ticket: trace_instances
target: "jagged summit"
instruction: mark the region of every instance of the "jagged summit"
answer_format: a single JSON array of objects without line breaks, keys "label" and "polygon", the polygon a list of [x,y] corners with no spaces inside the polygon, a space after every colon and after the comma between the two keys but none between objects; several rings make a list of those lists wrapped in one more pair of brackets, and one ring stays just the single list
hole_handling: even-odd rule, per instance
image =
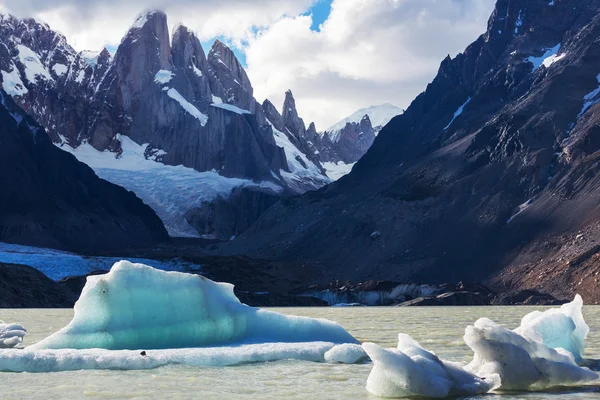
[{"label": "jagged summit", "polygon": [[[42,25],[16,19],[0,25],[0,36],[7,39],[0,48],[0,81],[3,87],[36,121],[45,126],[53,141],[96,168],[104,178],[117,182],[138,194],[159,213],[173,235],[196,234],[227,239],[238,234],[257,218],[261,212],[282,196],[316,189],[330,182],[314,152],[300,132],[286,130],[276,109],[267,121],[268,102],[264,107],[255,100],[249,78],[232,50],[219,40],[215,41],[207,57],[195,33],[183,25],[177,26],[170,36],[165,12],[154,11],[140,15],[124,37],[113,58],[105,48],[100,53],[87,51],[77,52],[68,45],[64,38]],[[172,168],[184,168],[175,175],[190,181],[189,186],[167,178],[176,172]],[[151,169],[164,177],[158,187]],[[210,208],[218,197],[219,202],[219,214]],[[261,203],[255,211],[245,209]],[[164,196],[174,196],[167,201]]]}]

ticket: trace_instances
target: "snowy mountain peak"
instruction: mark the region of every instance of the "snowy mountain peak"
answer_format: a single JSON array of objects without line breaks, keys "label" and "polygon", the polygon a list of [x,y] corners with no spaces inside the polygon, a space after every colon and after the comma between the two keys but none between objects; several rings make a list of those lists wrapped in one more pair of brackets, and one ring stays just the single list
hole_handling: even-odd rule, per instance
[{"label": "snowy mountain peak", "polygon": [[328,128],[326,132],[332,133],[332,140],[336,142],[339,138],[339,136],[335,134],[345,127],[349,123],[359,123],[367,115],[373,127],[381,127],[385,125],[394,117],[403,113],[402,109],[389,103],[385,103],[383,104],[361,109]]},{"label": "snowy mountain peak", "polygon": [[166,21],[167,16],[163,11],[157,10],[152,10],[141,14],[137,17],[135,21],[132,25],[129,30],[142,29],[149,21],[153,21],[157,18]]}]

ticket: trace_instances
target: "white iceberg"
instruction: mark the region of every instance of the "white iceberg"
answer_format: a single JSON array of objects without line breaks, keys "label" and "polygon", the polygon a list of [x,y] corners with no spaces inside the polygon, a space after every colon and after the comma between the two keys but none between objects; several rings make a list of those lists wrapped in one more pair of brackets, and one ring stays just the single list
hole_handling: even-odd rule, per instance
[{"label": "white iceberg", "polygon": [[373,343],[364,343],[363,348],[375,364],[367,380],[367,390],[372,394],[383,397],[413,397],[444,398],[450,396],[471,395],[489,392],[498,384],[497,379],[491,375],[486,381],[463,369],[461,364],[442,360],[432,353],[424,349],[408,335],[399,334],[398,349],[385,349]]},{"label": "white iceberg", "polygon": [[198,275],[161,271],[142,264],[120,261],[114,265],[108,274],[89,277],[81,295],[74,308],[75,314],[73,320],[64,328],[38,343],[27,348],[31,350],[42,349],[88,349],[97,348],[119,350],[175,349],[249,343],[282,342],[286,343],[303,342],[358,343],[353,337],[338,324],[329,320],[290,316],[253,308],[239,302],[233,291],[233,285],[215,282]]},{"label": "white iceberg", "polygon": [[582,363],[585,344],[585,340],[589,332],[589,327],[584,320],[582,312],[583,301],[580,295],[576,295],[573,301],[558,308],[553,308],[543,312],[535,311],[526,315],[522,320],[520,327],[515,330],[515,332],[527,338],[544,344],[549,347],[554,349],[561,348],[570,352],[578,363]]},{"label": "white iceberg", "polygon": [[0,348],[12,348],[23,342],[23,338],[26,334],[26,330],[21,324],[11,323],[7,324],[0,320]]},{"label": "white iceberg", "polygon": [[586,368],[578,366],[573,355],[569,352],[561,348],[553,349],[541,342],[527,338],[514,331],[505,328],[486,318],[482,318],[477,321],[474,326],[467,327],[464,339],[466,343],[475,353],[473,361],[465,368],[471,372],[481,377],[487,377],[500,376],[500,390],[541,390],[561,386],[578,386],[599,378],[598,374]]}]

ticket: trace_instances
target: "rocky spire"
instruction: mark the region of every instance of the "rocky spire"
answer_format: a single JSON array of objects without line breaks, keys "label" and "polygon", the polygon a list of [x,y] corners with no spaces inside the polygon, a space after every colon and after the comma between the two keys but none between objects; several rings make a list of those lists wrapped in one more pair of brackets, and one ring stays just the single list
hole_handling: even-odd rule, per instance
[{"label": "rocky spire", "polygon": [[144,88],[153,81],[155,74],[160,70],[171,70],[171,52],[168,28],[166,15],[161,11],[153,11],[139,16],[123,39],[115,56],[114,65],[119,76],[123,78],[128,89],[134,94],[141,93]]},{"label": "rocky spire", "polygon": [[295,100],[291,90],[286,91],[282,114],[285,128],[289,129],[290,132],[298,137],[305,137],[306,133],[306,128],[303,119],[299,117],[296,107]]},{"label": "rocky spire", "polygon": [[273,126],[276,129],[283,132],[285,128],[285,124],[284,123],[283,118],[276,108],[270,100],[266,99],[262,105],[262,109],[264,113],[266,118]]},{"label": "rocky spire", "polygon": [[213,44],[209,53],[208,58],[209,62],[214,69],[218,71],[221,70],[226,69],[229,71],[222,71],[231,75],[252,97],[253,93],[253,89],[249,79],[244,69],[232,50],[218,39]]},{"label": "rocky spire", "polygon": [[177,27],[174,32],[172,40],[172,55],[174,65],[179,68],[187,68],[196,67],[202,74],[206,74],[207,64],[207,60],[200,42],[196,35],[185,26],[180,24]]}]

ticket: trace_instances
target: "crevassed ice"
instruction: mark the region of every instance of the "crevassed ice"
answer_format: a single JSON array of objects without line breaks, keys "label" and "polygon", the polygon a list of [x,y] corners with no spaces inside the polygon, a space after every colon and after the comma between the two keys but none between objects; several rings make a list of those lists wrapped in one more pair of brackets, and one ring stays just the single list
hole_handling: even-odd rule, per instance
[{"label": "crevassed ice", "polygon": [[64,328],[27,349],[88,349],[92,348],[115,349],[162,349],[210,346],[230,344],[276,342],[307,342],[358,343],[355,339],[338,324],[327,320],[290,316],[253,308],[239,302],[233,292],[233,285],[213,282],[201,276],[157,270],[146,265],[120,261],[106,275],[90,276],[74,309],[75,313],[73,320]]}]

